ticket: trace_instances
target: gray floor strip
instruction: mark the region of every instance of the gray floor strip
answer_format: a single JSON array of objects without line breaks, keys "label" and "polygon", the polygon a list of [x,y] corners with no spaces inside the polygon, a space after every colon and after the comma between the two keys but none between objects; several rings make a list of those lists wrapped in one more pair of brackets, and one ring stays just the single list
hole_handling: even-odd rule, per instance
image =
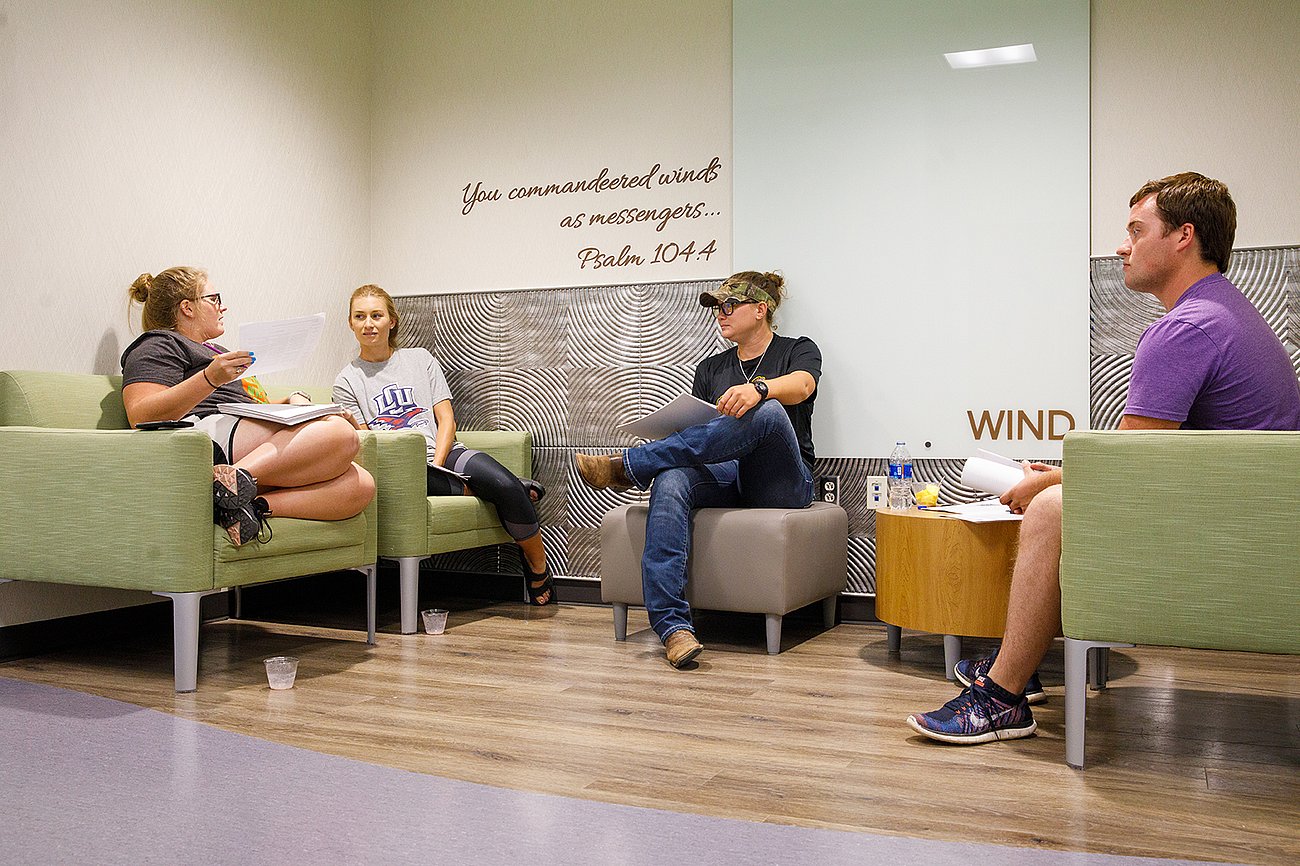
[{"label": "gray floor strip", "polygon": [[923,863],[927,866],[999,864],[1105,866],[1170,864],[1191,862],[935,841],[730,820],[517,791],[423,775],[276,744],[116,701],[0,677],[0,860],[28,864],[81,862],[147,864],[382,862],[388,863],[533,864],[795,864]]}]

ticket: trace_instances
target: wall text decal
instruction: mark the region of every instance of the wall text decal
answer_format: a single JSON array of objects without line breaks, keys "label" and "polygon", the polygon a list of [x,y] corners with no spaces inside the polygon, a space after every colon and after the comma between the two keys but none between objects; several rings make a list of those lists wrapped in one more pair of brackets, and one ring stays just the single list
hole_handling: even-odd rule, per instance
[{"label": "wall text decal", "polygon": [[[718,250],[718,224],[700,224],[722,216],[722,204],[712,203],[698,192],[721,178],[724,164],[718,155],[702,166],[667,168],[657,162],[644,171],[616,173],[607,165],[589,177],[571,180],[525,183],[510,187],[491,185],[481,180],[466,182],[461,190],[461,217],[475,218],[487,209],[570,196],[588,207],[583,210],[567,208],[562,215],[548,214],[556,227],[576,232],[573,259],[579,271],[613,268],[623,269],[676,263],[707,262]],[[693,195],[670,194],[676,201],[647,201],[662,198],[668,189],[692,188]],[[641,230],[629,241],[625,234],[611,239],[612,228]],[[673,233],[669,240],[658,239],[669,228]]]},{"label": "wall text decal", "polygon": [[[1032,438],[1043,441],[1045,432],[1047,441],[1059,441],[1076,426],[1074,416],[1064,409],[1032,410],[999,409],[995,420],[988,409],[984,409],[977,420],[973,409],[966,411],[972,434],[976,440],[990,439],[1023,440],[1027,430]],[[1062,427],[1058,428],[1057,421],[1062,421]]]}]

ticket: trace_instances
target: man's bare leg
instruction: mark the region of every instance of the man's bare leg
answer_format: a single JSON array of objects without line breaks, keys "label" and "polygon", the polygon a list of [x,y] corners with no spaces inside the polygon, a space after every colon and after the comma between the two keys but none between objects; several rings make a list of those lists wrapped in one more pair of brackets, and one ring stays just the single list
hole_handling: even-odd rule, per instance
[{"label": "man's bare leg", "polygon": [[1003,642],[988,677],[1011,694],[1021,694],[1030,676],[1034,674],[1055,637],[1061,633],[1061,602],[1059,579],[1062,527],[1061,485],[1052,485],[1035,496],[1026,510],[1020,533],[1019,551],[1013,573]]}]

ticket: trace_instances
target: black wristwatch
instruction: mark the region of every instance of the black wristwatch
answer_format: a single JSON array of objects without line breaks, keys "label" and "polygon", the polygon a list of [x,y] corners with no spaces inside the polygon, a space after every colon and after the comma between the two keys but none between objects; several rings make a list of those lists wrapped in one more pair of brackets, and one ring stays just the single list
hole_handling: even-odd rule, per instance
[{"label": "black wristwatch", "polygon": [[767,383],[763,379],[758,379],[751,382],[751,383],[756,390],[760,398],[760,402],[768,399],[769,391]]}]

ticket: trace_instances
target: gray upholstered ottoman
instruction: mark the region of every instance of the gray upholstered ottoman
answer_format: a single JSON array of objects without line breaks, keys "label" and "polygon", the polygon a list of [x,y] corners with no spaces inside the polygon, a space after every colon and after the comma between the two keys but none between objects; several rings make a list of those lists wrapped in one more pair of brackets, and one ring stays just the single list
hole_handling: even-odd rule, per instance
[{"label": "gray upholstered ottoman", "polygon": [[[768,653],[779,654],[782,616],[820,599],[826,628],[834,627],[836,599],[847,583],[847,514],[840,506],[817,501],[806,509],[745,508],[699,509],[693,514],[693,544],[688,566],[687,600],[693,608],[766,614]],[[643,503],[616,507],[603,517],[601,529],[601,591],[603,600],[614,605],[615,640],[626,639],[628,604],[643,605],[641,566],[648,506]]]}]

